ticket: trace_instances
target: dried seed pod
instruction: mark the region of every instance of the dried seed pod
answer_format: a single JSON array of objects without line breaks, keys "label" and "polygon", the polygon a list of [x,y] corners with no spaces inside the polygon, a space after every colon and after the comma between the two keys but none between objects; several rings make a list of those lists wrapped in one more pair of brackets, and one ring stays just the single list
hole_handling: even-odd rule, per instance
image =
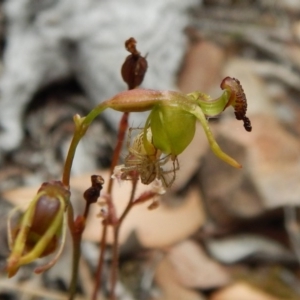
[{"label": "dried seed pod", "polygon": [[89,204],[94,203],[96,202],[100,195],[100,191],[101,191],[103,187],[104,181],[103,177],[99,175],[92,175],[91,178],[91,187],[86,190],[83,195],[84,198]]},{"label": "dried seed pod", "polygon": [[121,69],[121,73],[123,80],[127,83],[128,87],[128,89],[133,89],[139,86],[142,82],[144,78],[144,76],[147,70],[148,64],[146,58],[146,57],[141,56],[139,51],[137,51],[136,46],[137,41],[133,38],[129,38],[125,43],[125,48],[132,54],[126,57],[125,62],[124,62]]}]

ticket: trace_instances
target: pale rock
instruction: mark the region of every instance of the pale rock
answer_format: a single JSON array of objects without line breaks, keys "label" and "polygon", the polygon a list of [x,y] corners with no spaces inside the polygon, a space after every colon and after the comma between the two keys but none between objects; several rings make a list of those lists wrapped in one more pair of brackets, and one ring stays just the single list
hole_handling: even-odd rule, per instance
[{"label": "pale rock", "polygon": [[173,246],[168,252],[167,258],[171,263],[174,269],[174,273],[179,281],[184,287],[202,289],[208,289],[217,288],[225,285],[229,283],[231,279],[229,274],[220,263],[210,258],[205,252],[201,246],[190,240],[185,240],[178,244]]},{"label": "pale rock", "polygon": [[239,130],[233,130],[235,121],[231,120],[224,122],[220,128],[220,133],[243,146],[246,152],[246,156],[244,166],[251,178],[266,208],[273,208],[288,205],[294,205],[298,206],[300,203],[299,194],[300,196],[300,188],[299,184],[300,178],[300,144],[299,139],[290,133],[273,117],[262,114],[260,115],[252,116],[251,119],[253,126],[253,131],[249,134]]},{"label": "pale rock", "polygon": [[263,300],[280,300],[279,298],[271,296],[260,290],[246,283],[241,282],[237,282],[227,287],[216,292],[211,296],[210,300]]},{"label": "pale rock", "polygon": [[155,280],[160,289],[160,291],[157,296],[150,299],[152,300],[205,300],[204,296],[194,290],[187,288],[180,284],[174,273],[173,267],[170,261],[165,257],[159,264],[156,270],[155,275]]},{"label": "pale rock", "polygon": [[[188,23],[186,8],[198,4],[198,0],[190,0],[186,1],[170,0],[166,1],[130,0],[125,2],[118,0],[107,1],[89,0],[36,1],[30,0],[11,0],[6,2],[4,7],[7,20],[7,44],[4,55],[4,66],[0,84],[1,91],[0,116],[2,131],[0,135],[0,149],[7,151],[16,148],[20,143],[23,136],[22,118],[26,108],[35,93],[45,85],[65,77],[74,76],[82,86],[91,102],[91,108],[120,91],[126,89],[126,85],[122,81],[120,74],[121,65],[128,54],[124,48],[124,41],[133,36],[138,42],[137,47],[142,54],[147,56],[149,67],[143,85],[148,88],[163,89],[171,89],[175,88],[176,73],[185,50],[185,37],[183,30]],[[108,111],[105,115],[112,126],[117,129],[120,113]],[[139,124],[145,119],[145,114],[139,114],[134,123]]]}]

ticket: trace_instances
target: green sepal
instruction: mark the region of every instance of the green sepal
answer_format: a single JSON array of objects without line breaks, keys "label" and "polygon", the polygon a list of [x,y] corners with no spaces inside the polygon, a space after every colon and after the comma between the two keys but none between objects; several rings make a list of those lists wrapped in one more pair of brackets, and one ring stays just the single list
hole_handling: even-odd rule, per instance
[{"label": "green sepal", "polygon": [[194,92],[187,95],[190,99],[196,100],[198,104],[201,108],[206,117],[213,117],[218,115],[222,113],[226,107],[230,96],[230,92],[226,90],[225,90],[220,97],[219,97],[215,99],[211,99],[210,96],[200,92]]},{"label": "green sepal", "polygon": [[152,110],[149,116],[147,123],[150,124],[151,129],[153,138],[153,145],[164,153],[168,155],[169,154],[176,156],[183,152],[193,139],[195,132],[196,117],[189,112],[177,106],[158,104]]}]

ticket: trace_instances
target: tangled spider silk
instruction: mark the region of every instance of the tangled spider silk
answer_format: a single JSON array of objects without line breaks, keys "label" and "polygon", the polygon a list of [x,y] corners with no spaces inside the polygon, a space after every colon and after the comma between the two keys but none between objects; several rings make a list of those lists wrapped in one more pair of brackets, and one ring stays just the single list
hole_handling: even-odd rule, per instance
[{"label": "tangled spider silk", "polygon": [[[140,178],[142,183],[147,185],[151,183],[156,179],[161,181],[163,186],[167,188],[171,186],[175,180],[176,176],[176,172],[179,168],[178,158],[171,155],[163,156],[163,153],[153,145],[151,128],[145,130],[142,128],[130,128],[128,133],[127,144],[128,153],[121,168],[121,179],[126,180],[136,178]],[[134,137],[131,144],[131,135],[133,130],[142,130],[139,134]],[[170,162],[171,167],[170,169],[166,169],[167,162]]]}]

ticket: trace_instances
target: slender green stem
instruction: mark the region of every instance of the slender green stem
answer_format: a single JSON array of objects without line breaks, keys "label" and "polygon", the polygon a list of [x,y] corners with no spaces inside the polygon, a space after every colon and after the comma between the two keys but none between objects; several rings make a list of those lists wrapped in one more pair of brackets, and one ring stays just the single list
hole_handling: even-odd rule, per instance
[{"label": "slender green stem", "polygon": [[80,132],[75,131],[74,135],[71,142],[68,153],[67,158],[66,158],[63,172],[62,181],[64,185],[69,187],[70,185],[70,178],[72,165],[76,150],[77,146],[81,139],[83,135],[80,134]]},{"label": "slender green stem", "polygon": [[75,121],[76,125],[75,131],[71,142],[65,163],[63,171],[62,181],[65,186],[70,186],[70,177],[72,165],[76,150],[77,146],[81,139],[84,135],[92,122],[97,116],[107,108],[107,106],[105,103],[101,103],[96,107],[85,117]]},{"label": "slender green stem", "polygon": [[69,300],[73,300],[76,294],[76,290],[78,277],[78,273],[79,263],[81,252],[81,235],[72,235],[73,239],[73,253],[72,272],[72,277],[70,286],[69,291]]},{"label": "slender green stem", "polygon": [[[72,165],[76,150],[77,146],[81,139],[84,135],[92,122],[99,114],[108,107],[103,103],[94,108],[85,118],[75,120],[76,128],[71,142],[65,163],[63,171],[62,181],[65,186],[70,186],[70,178]],[[73,246],[72,276],[69,291],[69,300],[73,299],[76,293],[77,280],[78,276],[78,270],[80,255],[80,250],[82,234],[82,230],[80,233],[76,232],[73,209],[71,203],[70,204],[68,210],[68,222],[71,234],[72,234]],[[88,208],[87,207],[84,214],[86,218],[88,212]]]},{"label": "slender green stem", "polygon": [[78,216],[72,226],[73,228],[72,234],[73,246],[73,255],[72,274],[72,278],[70,286],[70,292],[69,299],[72,300],[76,292],[76,288],[77,284],[78,276],[79,263],[81,254],[81,248],[82,234],[85,228],[86,218],[87,218],[90,206],[91,205],[87,204],[86,207],[84,216]]},{"label": "slender green stem", "polygon": [[[65,186],[70,186],[70,178],[72,165],[76,150],[79,142],[86,132],[89,126],[92,122],[101,112],[108,107],[103,103],[94,108],[85,118],[78,119],[74,119],[76,127],[67,156],[64,167],[63,172],[62,181]],[[80,257],[80,250],[82,234],[83,229],[78,232],[76,226],[75,227],[73,208],[70,202],[68,209],[68,223],[70,231],[72,236],[73,244],[73,251],[72,272],[72,276],[70,284],[69,293],[69,299],[73,300],[76,293],[77,280],[78,276],[78,269]],[[88,210],[87,208],[85,214],[87,215]]]}]

